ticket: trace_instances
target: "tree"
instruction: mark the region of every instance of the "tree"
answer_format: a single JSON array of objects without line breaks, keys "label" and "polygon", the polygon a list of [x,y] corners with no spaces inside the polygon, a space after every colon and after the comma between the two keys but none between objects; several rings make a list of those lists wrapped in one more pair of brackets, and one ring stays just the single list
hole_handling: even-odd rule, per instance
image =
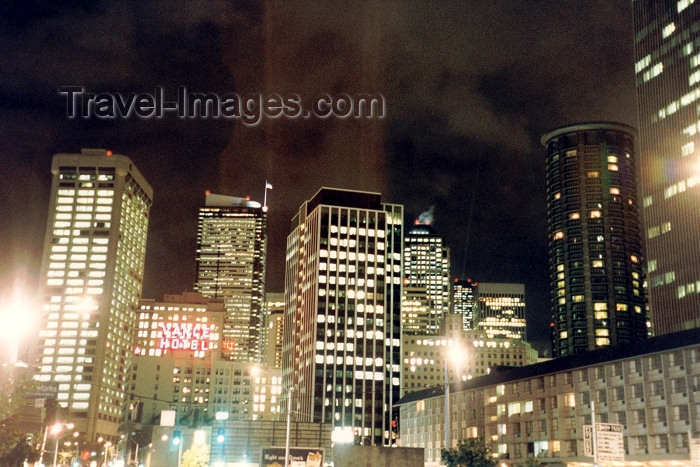
[{"label": "tree", "polygon": [[208,467],[210,458],[209,451],[209,446],[204,444],[196,444],[182,454],[182,467]]},{"label": "tree", "polygon": [[456,448],[444,450],[442,452],[441,458],[447,467],[496,467],[497,461],[493,456],[490,447],[486,446],[482,437],[477,438],[470,438],[465,440],[461,440]]},{"label": "tree", "polygon": [[0,466],[5,467],[19,467],[23,466],[25,461],[28,463],[33,463],[39,460],[40,454],[40,450],[33,434],[24,433],[17,431],[5,433],[0,438]]}]

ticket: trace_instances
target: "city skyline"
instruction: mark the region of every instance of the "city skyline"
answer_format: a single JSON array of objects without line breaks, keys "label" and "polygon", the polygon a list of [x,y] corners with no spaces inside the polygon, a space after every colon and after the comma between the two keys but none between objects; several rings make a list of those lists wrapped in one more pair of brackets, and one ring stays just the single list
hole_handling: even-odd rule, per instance
[{"label": "city skyline", "polygon": [[[157,8],[106,2],[92,7],[59,5],[49,9],[3,10],[2,55],[8,59],[8,72],[0,80],[1,132],[0,153],[7,164],[8,181],[3,184],[0,233],[10,241],[0,253],[0,276],[7,285],[16,279],[31,291],[37,284],[39,232],[44,230],[48,191],[45,175],[51,155],[87,147],[110,148],[131,157],[153,185],[155,194],[147,253],[144,296],[153,298],[190,287],[194,276],[192,253],[196,240],[196,211],[205,190],[262,200],[265,179],[275,186],[268,194],[270,238],[267,290],[282,292],[284,244],[289,218],[308,193],[323,185],[383,192],[391,201],[403,204],[410,219],[434,205],[434,224],[451,248],[453,274],[485,282],[525,282],[532,328],[528,335],[542,349],[549,348],[544,150],[539,145],[539,136],[553,127],[585,120],[613,120],[637,126],[632,43],[631,4],[622,0],[614,2],[568,3],[545,1],[532,8],[525,2],[493,2],[488,9],[460,2],[418,3],[408,9],[396,4],[366,10],[348,5],[342,18],[322,3],[310,3],[302,9],[292,1],[279,12],[265,1],[238,7],[224,2]],[[226,120],[182,120],[167,116],[160,120],[69,120],[65,113],[65,97],[58,94],[59,86],[80,85],[94,92],[151,92],[159,84],[174,92],[180,85],[203,92],[262,90],[303,93],[355,91],[348,82],[365,75],[361,91],[385,93],[388,114],[381,124],[343,120],[269,121],[250,129]],[[275,26],[276,42],[264,42],[262,35],[264,20]],[[122,30],[124,39],[97,31]],[[262,146],[253,143],[262,138],[275,137]],[[49,39],[45,30],[58,31]]]}]

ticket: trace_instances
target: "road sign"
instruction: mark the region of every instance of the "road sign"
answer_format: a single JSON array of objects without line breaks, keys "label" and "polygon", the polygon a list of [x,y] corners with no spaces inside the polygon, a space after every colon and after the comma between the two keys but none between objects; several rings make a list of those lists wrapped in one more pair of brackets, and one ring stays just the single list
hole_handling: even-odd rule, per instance
[{"label": "road sign", "polygon": [[583,425],[583,436],[584,456],[593,457],[593,434],[592,425]]},{"label": "road sign", "polygon": [[597,462],[624,462],[624,450],[623,427],[621,424],[602,423],[595,423],[596,435],[597,457]]}]

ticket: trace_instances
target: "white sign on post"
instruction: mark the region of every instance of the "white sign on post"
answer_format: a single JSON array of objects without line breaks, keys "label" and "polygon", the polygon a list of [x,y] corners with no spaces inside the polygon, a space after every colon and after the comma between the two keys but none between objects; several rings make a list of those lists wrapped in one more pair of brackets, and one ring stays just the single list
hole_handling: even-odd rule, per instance
[{"label": "white sign on post", "polygon": [[584,456],[593,457],[593,434],[592,425],[583,425],[583,438]]},{"label": "white sign on post", "polygon": [[596,435],[597,457],[597,462],[624,462],[624,450],[623,427],[621,424],[602,423],[595,423]]}]

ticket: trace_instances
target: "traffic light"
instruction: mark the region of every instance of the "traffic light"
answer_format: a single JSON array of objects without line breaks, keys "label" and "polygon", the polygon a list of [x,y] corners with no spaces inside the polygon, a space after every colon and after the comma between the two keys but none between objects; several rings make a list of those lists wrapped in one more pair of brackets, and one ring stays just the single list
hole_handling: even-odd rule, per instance
[{"label": "traffic light", "polygon": [[225,431],[223,426],[220,426],[218,429],[216,440],[219,444],[223,443],[225,440]]},{"label": "traffic light", "polygon": [[172,441],[173,445],[178,446],[182,441],[182,436],[180,430],[175,430],[173,433]]}]

